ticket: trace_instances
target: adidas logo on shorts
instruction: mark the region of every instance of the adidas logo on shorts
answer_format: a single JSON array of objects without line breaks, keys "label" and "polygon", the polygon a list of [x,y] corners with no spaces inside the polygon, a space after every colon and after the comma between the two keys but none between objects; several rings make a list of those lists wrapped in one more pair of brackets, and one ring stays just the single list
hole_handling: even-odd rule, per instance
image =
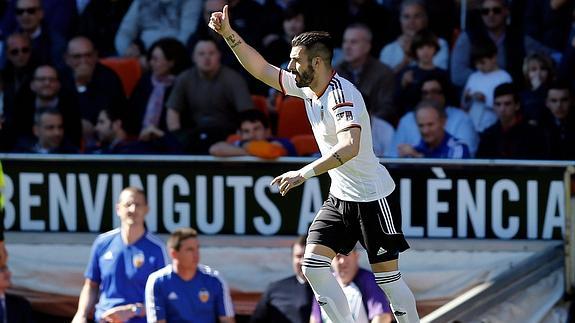
[{"label": "adidas logo on shorts", "polygon": [[381,247],[380,247],[377,253],[377,256],[380,256],[388,252],[387,251],[387,250]]}]

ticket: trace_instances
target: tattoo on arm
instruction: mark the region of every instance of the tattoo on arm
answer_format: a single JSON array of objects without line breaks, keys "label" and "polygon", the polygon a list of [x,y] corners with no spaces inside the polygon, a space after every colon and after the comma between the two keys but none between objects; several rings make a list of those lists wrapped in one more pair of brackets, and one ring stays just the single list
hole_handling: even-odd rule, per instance
[{"label": "tattoo on arm", "polygon": [[333,157],[337,159],[339,161],[340,165],[343,165],[344,163],[341,158],[339,154],[336,151],[334,154],[333,152]]},{"label": "tattoo on arm", "polygon": [[234,48],[241,44],[241,41],[236,39],[235,35],[234,34],[230,34],[230,35],[226,37],[226,40],[230,47],[231,48],[233,49]]}]

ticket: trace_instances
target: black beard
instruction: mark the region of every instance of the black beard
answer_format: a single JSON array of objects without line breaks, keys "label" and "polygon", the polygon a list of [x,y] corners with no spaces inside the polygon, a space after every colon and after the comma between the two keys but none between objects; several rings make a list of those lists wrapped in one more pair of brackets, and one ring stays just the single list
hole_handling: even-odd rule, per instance
[{"label": "black beard", "polygon": [[300,78],[299,82],[296,78],[296,84],[299,88],[308,87],[310,87],[309,86],[313,80],[314,76],[314,72],[312,67],[311,66],[301,74],[295,71],[293,73],[300,77]]}]

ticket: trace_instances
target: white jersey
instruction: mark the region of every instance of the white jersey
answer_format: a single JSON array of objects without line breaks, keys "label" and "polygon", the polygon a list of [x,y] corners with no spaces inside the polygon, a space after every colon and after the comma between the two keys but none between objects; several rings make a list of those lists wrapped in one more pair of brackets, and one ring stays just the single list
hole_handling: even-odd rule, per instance
[{"label": "white jersey", "polygon": [[283,93],[304,99],[308,118],[311,124],[315,139],[322,155],[328,154],[337,143],[337,132],[355,127],[362,128],[359,152],[357,156],[338,167],[328,171],[332,181],[330,189],[330,193],[339,199],[348,201],[365,202],[377,200],[387,196],[394,190],[395,184],[386,168],[380,164],[373,151],[370,118],[361,94],[351,82],[334,73],[326,89],[318,97],[309,87],[301,88],[297,87],[294,74],[280,70],[280,85]]}]

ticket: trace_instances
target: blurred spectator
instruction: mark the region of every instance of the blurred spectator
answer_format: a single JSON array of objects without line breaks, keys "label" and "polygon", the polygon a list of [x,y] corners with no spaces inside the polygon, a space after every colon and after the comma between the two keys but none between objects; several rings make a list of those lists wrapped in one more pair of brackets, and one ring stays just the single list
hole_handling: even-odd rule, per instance
[{"label": "blurred spectator", "polygon": [[292,246],[292,268],[295,274],[291,276],[272,283],[268,286],[257,305],[251,318],[251,323],[309,323],[314,295],[310,286],[302,272],[301,265],[303,259],[306,240],[306,236],[299,236]]},{"label": "blurred spectator", "polygon": [[105,108],[109,108],[118,109],[124,107],[126,99],[121,81],[114,71],[98,62],[98,54],[95,49],[91,40],[85,37],[79,36],[73,38],[68,42],[68,46],[66,54],[66,63],[68,67],[65,74],[64,85],[68,90],[76,95],[82,120],[82,125],[84,144],[88,146],[93,143],[93,129],[100,111]]},{"label": "blurred spectator", "polygon": [[235,319],[229,291],[220,279],[216,273],[199,264],[200,256],[200,245],[198,239],[197,231],[191,228],[182,228],[174,231],[168,239],[167,246],[172,263],[150,275],[146,285],[146,313],[148,322],[209,322],[234,323]]},{"label": "blurred spectator", "polygon": [[366,25],[360,24],[352,24],[345,29],[342,46],[344,59],[342,63],[338,64],[335,68],[338,74],[352,82],[360,91],[365,101],[370,114],[393,123],[398,116],[395,108],[393,104],[394,76],[390,68],[371,56],[370,55],[372,37],[372,33]]},{"label": "blurred spectator", "polygon": [[575,2],[568,0],[526,0],[524,27],[524,31],[526,35],[526,50],[528,53],[537,52],[544,52],[549,55],[559,58],[568,45],[569,39],[569,35],[572,19],[572,14]]},{"label": "blurred spectator", "polygon": [[115,43],[117,53],[122,56],[138,56],[142,53],[129,53],[136,39],[140,39],[147,50],[155,41],[161,38],[168,37],[176,38],[183,43],[187,41],[191,34],[195,31],[201,10],[201,1],[177,0],[164,1],[152,0],[134,0],[124,18],[116,34]]},{"label": "blurred spectator", "polygon": [[523,64],[523,74],[525,82],[525,89],[520,93],[521,103],[523,110],[523,114],[527,122],[536,125],[540,124],[549,117],[549,111],[544,108],[547,94],[548,86],[554,79],[554,65],[552,60],[548,55],[537,53],[532,53],[525,58]]},{"label": "blurred spectator", "polygon": [[[337,254],[332,261],[332,266],[334,273],[346,296],[353,316],[356,323],[391,323],[393,319],[390,306],[385,295],[375,282],[373,273],[360,267],[359,262],[360,253],[356,250],[352,250],[348,255]],[[332,322],[321,309],[318,303],[314,299],[310,323],[330,323]]]},{"label": "blurred spectator", "polygon": [[268,159],[274,159],[283,156],[297,156],[295,148],[289,139],[271,137],[271,133],[267,116],[259,110],[254,109],[243,111],[238,114],[239,126],[238,133],[240,139],[232,143],[225,141],[218,142],[212,145],[209,150],[211,155],[220,157],[241,156],[245,156],[249,155]]},{"label": "blurred spectator", "polygon": [[[78,15],[77,2],[83,1],[81,0],[41,0],[41,3],[44,14],[43,25],[49,29],[60,35],[65,39],[71,36],[76,32]],[[12,33],[18,29],[18,24],[17,17],[15,13],[16,9],[16,0],[4,0],[3,3],[5,3],[7,11],[0,25],[0,29],[8,34]]]},{"label": "blurred spectator", "polygon": [[2,71],[2,75],[4,82],[4,92],[10,97],[12,101],[21,88],[29,86],[33,73],[36,64],[33,62],[31,53],[32,47],[31,40],[25,33],[18,33],[11,34],[6,40],[6,49],[7,63]]},{"label": "blurred spectator", "polygon": [[193,153],[207,154],[210,146],[217,141],[225,140],[229,134],[234,133],[236,128],[237,112],[253,108],[253,103],[246,82],[237,72],[221,64],[221,54],[215,42],[210,39],[199,41],[194,49],[193,58],[195,66],[179,75],[167,103],[167,123],[169,131],[176,132],[189,151]]},{"label": "blurred spectator", "polygon": [[115,47],[115,37],[123,18],[128,10],[133,0],[90,0],[80,15],[78,27],[78,34],[86,36],[94,41],[94,45],[101,57],[115,56],[117,53]]},{"label": "blurred spectator", "polygon": [[9,122],[10,129],[14,129],[14,133],[19,136],[31,136],[35,118],[34,116],[35,112],[42,108],[52,108],[58,110],[63,118],[64,133],[68,141],[77,147],[80,147],[82,127],[78,105],[74,97],[62,89],[60,79],[57,70],[53,67],[49,65],[41,65],[35,69],[31,83],[29,88],[22,89],[16,98],[14,110],[11,114],[13,117]]},{"label": "blurred spectator", "polygon": [[282,24],[282,29],[281,33],[268,35],[263,41],[262,55],[272,64],[276,66],[287,66],[286,53],[289,53],[291,49],[291,42],[293,38],[301,33],[305,30],[305,19],[301,7],[293,5],[283,9]]},{"label": "blurred spectator", "polygon": [[165,266],[168,261],[167,255],[161,240],[148,231],[145,225],[145,217],[149,210],[145,194],[141,189],[133,187],[127,187],[122,190],[115,208],[116,212],[120,219],[120,227],[98,236],[93,244],[89,262],[86,268],[84,285],[81,292],[77,312],[72,323],[88,323],[88,317],[95,307],[95,322],[117,322],[146,323],[144,302],[145,298],[145,286],[149,274]]},{"label": "blurred spectator", "polygon": [[32,41],[32,56],[34,60],[40,64],[51,64],[58,67],[63,66],[63,54],[65,49],[66,43],[64,36],[53,29],[45,21],[45,13],[43,7],[43,2],[40,0],[17,0],[14,11],[7,13],[15,15],[17,23],[17,27],[15,31],[19,31],[29,36]]},{"label": "blurred spectator", "polygon": [[468,112],[478,132],[482,131],[493,124],[497,121],[497,116],[493,110],[493,94],[494,90],[498,85],[512,81],[511,76],[505,71],[498,66],[497,57],[497,48],[492,41],[488,40],[484,43],[480,42],[473,43],[471,58],[477,70],[470,75],[465,85],[462,100],[462,105]]},{"label": "blurred spectator", "polygon": [[[570,44],[563,54],[562,58],[557,70],[557,77],[558,79],[569,83],[571,89],[575,89],[575,37],[573,37],[570,42]],[[575,22],[573,26],[573,32],[575,36]]]},{"label": "blurred spectator", "polygon": [[545,125],[545,129],[548,134],[548,142],[550,149],[550,158],[561,160],[575,160],[575,117],[572,92],[567,84],[558,82],[550,84],[547,94],[546,105],[552,116]]},{"label": "blurred spectator", "polygon": [[30,302],[23,297],[11,294],[8,293],[8,288],[12,286],[11,277],[11,272],[6,263],[5,263],[0,266],[0,317],[2,322],[13,323],[33,323],[32,310]]},{"label": "blurred spectator", "polygon": [[127,120],[131,123],[126,125],[128,131],[133,134],[140,134],[150,127],[156,128],[162,131],[167,131],[165,104],[172,90],[176,76],[191,65],[190,58],[184,45],[176,39],[172,38],[163,38],[151,45],[147,55],[151,71],[142,76],[130,98],[129,105],[130,111],[134,113],[134,117]]},{"label": "blurred spectator", "polygon": [[513,84],[509,83],[505,83],[496,87],[494,93],[494,109],[499,120],[493,125],[480,134],[480,142],[477,154],[477,158],[494,158],[517,159],[545,159],[547,148],[543,132],[538,127],[528,124],[521,115],[520,110],[521,108],[518,93]]},{"label": "blurred spectator", "polygon": [[[445,130],[456,138],[460,140],[468,146],[471,157],[475,156],[479,143],[479,136],[475,128],[471,119],[467,113],[456,107],[448,105],[448,100],[450,92],[449,82],[445,79],[437,78],[432,77],[424,80],[421,87],[421,96],[422,100],[433,100],[444,108],[446,116]],[[399,157],[398,146],[401,144],[407,144],[411,146],[417,145],[420,141],[421,137],[415,117],[415,113],[411,110],[401,118],[394,136],[390,156],[393,157]]]},{"label": "blurred spectator", "polygon": [[39,108],[34,115],[34,124],[32,130],[35,137],[23,136],[18,139],[13,152],[22,153],[53,154],[73,154],[79,152],[78,148],[68,143],[65,137],[64,122],[64,118],[61,112],[54,108]]},{"label": "blurred spectator", "polygon": [[146,140],[139,140],[133,137],[130,137],[124,126],[128,118],[120,112],[123,110],[111,109],[103,109],[99,114],[95,130],[99,145],[88,147],[87,152],[95,154],[155,154],[178,153],[181,151],[179,144],[176,139],[167,133],[154,127],[149,127],[143,130],[141,136]]},{"label": "blurred spectator", "polygon": [[394,102],[400,112],[401,116],[406,111],[413,108],[417,104],[422,81],[427,78],[433,77],[444,79],[448,79],[448,75],[445,70],[435,65],[433,61],[435,56],[439,49],[438,38],[430,31],[425,29],[416,33],[411,43],[410,50],[410,56],[415,59],[415,64],[404,67],[398,74]]},{"label": "blurred spectator", "polygon": [[[408,65],[413,63],[414,56],[411,55],[411,45],[414,37],[418,32],[427,28],[428,24],[428,19],[424,4],[421,0],[404,0],[401,5],[400,21],[402,33],[395,41],[385,46],[381,52],[379,58],[380,61],[389,66],[397,73]],[[446,70],[448,65],[449,45],[444,39],[438,38],[438,49],[433,58],[434,65],[438,67]]]},{"label": "blurred spectator", "polygon": [[395,135],[395,130],[392,125],[388,122],[384,120],[372,115],[371,118],[371,128],[372,134],[373,148],[374,154],[378,157],[389,157],[391,153],[393,143],[393,139]]},{"label": "blurred spectator", "polygon": [[469,28],[460,34],[452,50],[451,61],[451,79],[454,84],[459,87],[463,86],[473,71],[473,62],[471,55],[473,45],[477,43],[481,44],[485,44],[491,41],[497,46],[497,65],[501,68],[509,72],[516,80],[520,79],[522,62],[525,55],[523,36],[518,29],[508,27],[506,23],[509,13],[509,9],[507,5],[507,0],[482,0],[480,10],[482,21],[481,27],[473,28]]},{"label": "blurred spectator", "polygon": [[344,19],[346,26],[357,23],[364,24],[373,32],[371,44],[372,44],[370,52],[372,57],[377,57],[379,54],[384,44],[391,42],[396,35],[393,31],[392,25],[393,21],[391,14],[386,8],[381,5],[375,0],[347,0],[347,15]]},{"label": "blurred spectator", "polygon": [[434,101],[422,101],[417,106],[414,111],[417,124],[420,132],[421,138],[420,142],[414,146],[407,144],[400,144],[398,147],[399,157],[429,158],[446,158],[455,159],[470,158],[470,155],[468,146],[445,130],[447,116],[444,108]]}]

